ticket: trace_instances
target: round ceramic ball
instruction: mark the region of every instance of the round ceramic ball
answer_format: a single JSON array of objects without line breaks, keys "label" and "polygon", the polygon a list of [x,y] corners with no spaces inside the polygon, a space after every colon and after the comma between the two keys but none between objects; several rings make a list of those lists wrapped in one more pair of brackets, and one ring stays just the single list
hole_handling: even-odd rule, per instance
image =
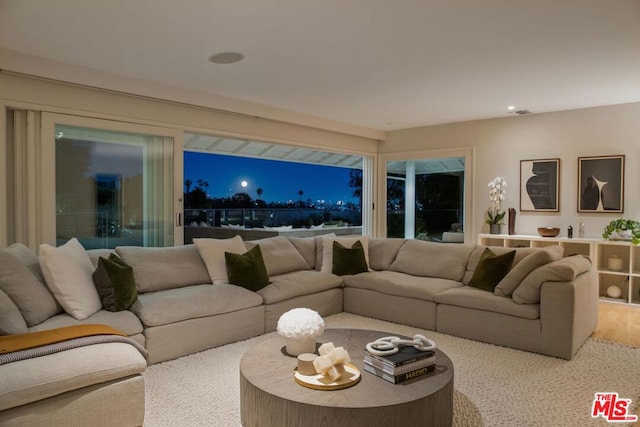
[{"label": "round ceramic ball", "polygon": [[621,290],[618,286],[612,285],[608,287],[606,292],[608,297],[615,298],[620,298],[622,294]]}]

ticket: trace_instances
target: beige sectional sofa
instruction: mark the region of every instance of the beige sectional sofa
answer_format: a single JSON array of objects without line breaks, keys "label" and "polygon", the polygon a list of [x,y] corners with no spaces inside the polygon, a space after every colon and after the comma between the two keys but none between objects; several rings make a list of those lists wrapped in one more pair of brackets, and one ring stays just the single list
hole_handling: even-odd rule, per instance
[{"label": "beige sectional sofa", "polygon": [[[486,248],[478,245],[437,243],[400,239],[373,239],[365,237],[288,237],[279,236],[243,243],[243,251],[260,244],[270,284],[256,292],[228,283],[219,283],[220,272],[213,272],[215,263],[205,255],[210,239],[179,247],[162,248],[118,247],[114,252],[133,268],[139,298],[128,310],[117,312],[98,311],[81,322],[66,314],[51,295],[46,304],[32,300],[36,295],[20,296],[0,280],[0,333],[4,335],[35,331],[80,323],[103,323],[123,331],[148,351],[148,363],[156,363],[275,330],[279,315],[295,307],[308,307],[326,316],[344,311],[509,347],[570,359],[597,326],[597,276],[588,259],[581,256],[563,256],[561,247],[516,249],[513,266],[492,293],[473,286],[477,266],[482,263]],[[31,414],[56,414],[59,426],[70,424],[64,421],[69,412],[91,414],[107,402],[129,401],[118,412],[120,419],[112,425],[141,425],[144,412],[143,363],[139,352],[127,349],[112,370],[117,373],[109,378],[93,378],[90,372],[84,373],[84,381],[53,392],[32,392],[28,398],[14,399],[21,387],[37,390],[42,379],[32,373],[32,366],[47,366],[54,370],[64,359],[71,376],[75,360],[84,358],[91,351],[104,354],[118,350],[106,348],[127,345],[111,343],[64,352],[64,356],[32,359],[0,365],[0,377],[23,379],[0,385],[0,425],[36,425],[44,419]],[[334,239],[351,244],[355,238],[364,241],[369,271],[339,277],[331,272],[331,251],[327,249]],[[44,279],[38,272],[36,255],[20,244],[0,250],[0,279],[5,276],[3,264],[17,260],[46,288]],[[114,250],[89,250],[94,266],[99,256],[106,256]],[[80,412],[64,403],[82,395]],[[497,256],[509,252],[507,248],[490,248]],[[32,303],[34,307],[30,314],[24,305]]]}]

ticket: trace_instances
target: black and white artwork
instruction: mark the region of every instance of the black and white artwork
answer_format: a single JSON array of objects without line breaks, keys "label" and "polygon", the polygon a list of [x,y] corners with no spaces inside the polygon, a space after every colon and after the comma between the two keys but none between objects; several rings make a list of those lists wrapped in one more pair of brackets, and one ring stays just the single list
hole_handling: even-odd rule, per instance
[{"label": "black and white artwork", "polygon": [[555,212],[559,212],[559,192],[560,158],[548,159],[524,160],[520,161],[520,211],[527,212],[534,212],[538,211]]},{"label": "black and white artwork", "polygon": [[622,213],[624,205],[624,155],[616,155],[616,156],[582,157],[578,158],[578,212],[583,212]]}]

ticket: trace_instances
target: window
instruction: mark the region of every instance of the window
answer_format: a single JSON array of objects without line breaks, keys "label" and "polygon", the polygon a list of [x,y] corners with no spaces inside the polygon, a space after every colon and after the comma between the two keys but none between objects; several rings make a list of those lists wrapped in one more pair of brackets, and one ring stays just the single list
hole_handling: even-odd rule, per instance
[{"label": "window", "polygon": [[220,226],[230,225],[254,228],[290,225],[297,228],[316,226],[322,223],[328,226],[337,224],[363,227],[363,233],[371,233],[372,191],[370,171],[373,160],[357,154],[329,152],[303,147],[249,140],[241,140],[225,137],[185,133],[185,174],[184,181],[185,201],[185,225]]},{"label": "window", "polygon": [[386,188],[384,203],[386,208],[380,221],[385,227],[380,234],[387,237],[415,238],[439,242],[446,241],[464,241],[463,231],[468,231],[470,222],[465,215],[465,208],[469,194],[468,174],[471,154],[470,152],[451,152],[452,156],[438,156],[446,153],[432,153],[424,152],[412,159],[406,159],[408,154],[384,155],[381,164],[384,169],[379,175],[386,181],[381,188]]},{"label": "window", "polygon": [[10,122],[8,151],[12,153],[7,180],[8,193],[14,208],[8,216],[8,229],[15,230],[8,240],[24,242],[35,248],[41,243],[59,245],[76,236],[85,248],[112,248],[118,245],[166,246],[182,243],[182,233],[175,215],[181,212],[182,140],[181,131],[66,115],[25,111],[12,111],[6,116]]},{"label": "window", "polygon": [[85,248],[112,248],[125,245],[144,246],[164,246],[173,244],[173,210],[171,204],[173,181],[172,141],[168,138],[150,135],[78,127],[55,124],[56,238],[58,245],[74,237],[78,238]]}]

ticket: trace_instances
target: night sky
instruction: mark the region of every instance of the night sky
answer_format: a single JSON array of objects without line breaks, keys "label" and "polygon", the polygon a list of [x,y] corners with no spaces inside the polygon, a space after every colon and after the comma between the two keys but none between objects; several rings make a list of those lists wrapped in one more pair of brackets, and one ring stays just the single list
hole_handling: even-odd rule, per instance
[{"label": "night sky", "polygon": [[[344,168],[258,159],[244,157],[219,155],[184,151],[184,179],[193,181],[192,190],[196,185],[199,178],[209,183],[209,187],[205,189],[211,198],[229,197],[238,192],[246,191],[252,199],[258,199],[257,188],[263,188],[261,199],[267,202],[285,202],[289,200],[298,201],[300,197],[298,191],[303,190],[302,200],[311,199],[314,203],[318,200],[334,203],[340,200],[346,202],[358,202],[352,195],[353,189],[348,186],[350,169]],[[241,187],[241,181],[246,181],[247,187]]]}]

